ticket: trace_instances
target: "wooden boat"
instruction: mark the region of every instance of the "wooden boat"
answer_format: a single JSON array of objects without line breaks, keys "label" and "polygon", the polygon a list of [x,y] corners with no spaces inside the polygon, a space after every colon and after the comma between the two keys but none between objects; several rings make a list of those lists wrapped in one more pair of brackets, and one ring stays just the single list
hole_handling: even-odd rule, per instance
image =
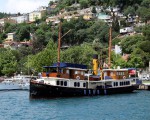
[{"label": "wooden boat", "polygon": [[[97,58],[93,58],[94,67],[92,68],[95,68],[92,73],[88,70],[86,65],[79,64],[65,63],[60,63],[59,70],[57,64],[58,63],[56,63],[51,66],[44,66],[45,72],[42,73],[42,78],[35,80],[31,80],[30,83],[30,97],[33,98],[43,98],[61,97],[82,96],[88,96],[103,95],[121,93],[126,93],[133,92],[136,88],[136,86],[131,84],[131,79],[128,78],[129,74],[127,69],[105,69],[101,70],[101,75],[97,75],[98,71],[97,66],[97,62],[94,62],[95,61],[97,61]],[[60,71],[58,73],[57,69],[58,70]]]}]

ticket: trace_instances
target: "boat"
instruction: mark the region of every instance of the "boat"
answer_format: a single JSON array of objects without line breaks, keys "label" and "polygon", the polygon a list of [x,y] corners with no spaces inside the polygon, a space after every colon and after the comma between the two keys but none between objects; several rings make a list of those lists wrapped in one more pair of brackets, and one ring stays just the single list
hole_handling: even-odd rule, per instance
[{"label": "boat", "polygon": [[6,78],[2,81],[0,83],[0,91],[9,90],[29,90],[30,86],[29,88],[31,78],[34,79],[35,77],[36,76],[25,75],[21,75],[19,74],[15,76],[10,78]]},{"label": "boat", "polygon": [[[68,63],[64,62],[60,62],[60,42],[62,37],[61,36],[60,32],[59,31],[58,50],[58,61],[51,66],[43,66],[44,71],[42,73],[42,77],[39,79],[30,81],[30,98],[46,98],[63,97],[84,96],[89,96],[104,95],[120,93],[130,93],[134,91],[137,87],[131,83],[132,79],[129,79],[129,74],[128,69],[111,69],[110,66],[110,58],[109,61],[109,68],[107,69],[103,69],[98,63],[98,55],[93,55],[93,69],[91,70],[87,69],[87,66],[82,64]],[[110,57],[110,49],[109,51],[109,59]],[[58,30],[61,30],[60,26]],[[97,73],[100,71],[100,74]],[[61,27],[61,23],[60,21],[60,25]]]},{"label": "boat", "polygon": [[[46,72],[42,72],[42,78],[35,80],[31,80],[30,83],[30,97],[33,98],[45,98],[62,97],[83,96],[87,96],[104,95],[120,93],[128,93],[133,92],[136,88],[137,90],[136,86],[131,83],[132,79],[129,78],[129,76],[128,69],[106,69],[98,70],[98,64],[97,62],[98,60],[96,55],[94,55],[93,64],[94,62],[93,69],[94,67],[93,72],[89,72],[92,70],[87,69],[87,65],[68,63],[60,63],[59,67],[58,69],[57,63],[56,63],[51,66],[43,66]],[[101,75],[97,75],[98,71],[101,71]]]}]

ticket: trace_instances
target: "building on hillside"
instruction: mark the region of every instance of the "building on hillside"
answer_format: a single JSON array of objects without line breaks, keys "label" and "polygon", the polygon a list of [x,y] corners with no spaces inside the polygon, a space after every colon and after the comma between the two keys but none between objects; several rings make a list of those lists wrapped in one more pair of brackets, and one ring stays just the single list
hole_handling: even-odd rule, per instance
[{"label": "building on hillside", "polygon": [[43,7],[39,7],[37,10],[30,13],[29,14],[29,22],[33,22],[37,20],[37,19],[41,19],[46,13],[46,7],[41,6]]},{"label": "building on hillside", "polygon": [[12,17],[10,18],[16,21],[16,23],[22,23],[30,21],[29,20],[29,14],[24,14],[24,15]]},{"label": "building on hillside", "polygon": [[120,34],[125,34],[129,33],[134,32],[134,31],[133,27],[124,27],[126,28],[121,28],[120,30]]},{"label": "building on hillside", "polygon": [[16,20],[14,20],[10,18],[4,18],[0,19],[0,25],[4,26],[6,24],[4,23],[16,24]]},{"label": "building on hillside", "polygon": [[111,16],[107,15],[103,13],[99,13],[95,16],[97,16],[97,18],[105,22],[107,22],[111,20]]},{"label": "building on hillside", "polygon": [[56,8],[57,4],[57,2],[53,3],[51,6],[50,3],[48,7],[47,8],[47,13],[50,14],[51,14],[52,11]]},{"label": "building on hillside", "polygon": [[60,22],[59,17],[60,16],[50,16],[52,17],[48,17],[46,20],[47,25],[50,21],[53,25],[60,23],[58,22]]},{"label": "building on hillside", "polygon": [[92,13],[86,13],[83,15],[83,19],[86,20],[91,20],[95,18],[95,15]]},{"label": "building on hillside", "polygon": [[3,47],[6,48],[10,48],[11,50],[15,50],[23,46],[28,47],[28,46],[32,46],[32,43],[30,39],[29,41],[17,42],[9,40],[5,40],[3,43]]},{"label": "building on hillside", "polygon": [[6,40],[14,41],[16,36],[15,37],[15,33],[8,33],[7,36]]},{"label": "building on hillside", "polygon": [[17,46],[18,48],[18,43],[14,41],[10,40],[6,40],[3,42],[4,48],[10,48],[12,50],[16,50]]}]

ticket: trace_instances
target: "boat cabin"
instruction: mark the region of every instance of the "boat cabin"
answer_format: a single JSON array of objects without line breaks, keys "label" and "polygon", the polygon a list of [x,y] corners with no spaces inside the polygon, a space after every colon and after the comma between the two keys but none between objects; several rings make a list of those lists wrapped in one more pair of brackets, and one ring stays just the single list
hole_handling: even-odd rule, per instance
[{"label": "boat cabin", "polygon": [[58,64],[56,63],[51,66],[44,66],[43,69],[44,67],[43,71],[44,70],[42,74],[42,77],[57,77],[71,79],[76,79],[81,80],[79,79],[83,80],[85,75],[85,73],[87,70],[87,66],[85,65],[80,64],[66,63],[60,63],[58,68]]},{"label": "boat cabin", "polygon": [[128,78],[129,74],[128,73],[128,69],[104,69],[103,72],[103,78],[106,79],[113,79],[117,80],[124,79]]}]

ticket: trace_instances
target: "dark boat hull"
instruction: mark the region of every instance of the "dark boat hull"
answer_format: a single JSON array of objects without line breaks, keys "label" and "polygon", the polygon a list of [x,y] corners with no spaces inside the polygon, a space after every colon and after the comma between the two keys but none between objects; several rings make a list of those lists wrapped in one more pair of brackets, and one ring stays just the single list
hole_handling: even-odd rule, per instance
[{"label": "dark boat hull", "polygon": [[45,85],[47,84],[37,83],[31,82],[30,85],[30,98],[48,98],[65,97],[82,96],[88,96],[105,95],[111,94],[124,93],[130,93],[134,91],[136,89],[135,86],[118,87],[116,88],[100,88],[102,87],[95,89],[78,88],[63,87],[59,86]]}]

